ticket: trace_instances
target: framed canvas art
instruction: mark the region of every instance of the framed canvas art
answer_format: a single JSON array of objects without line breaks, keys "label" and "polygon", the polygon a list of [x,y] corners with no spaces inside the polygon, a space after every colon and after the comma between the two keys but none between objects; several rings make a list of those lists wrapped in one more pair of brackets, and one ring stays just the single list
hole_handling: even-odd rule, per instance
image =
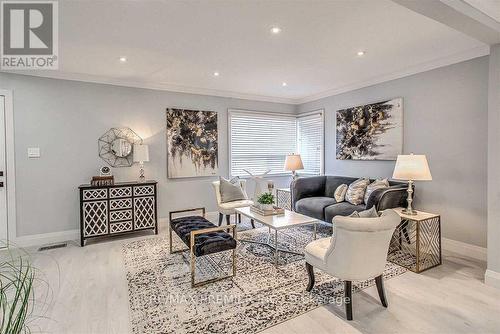
[{"label": "framed canvas art", "polygon": [[402,154],[403,144],[403,98],[396,98],[375,103],[358,106],[337,111],[336,118],[336,158],[340,160],[396,160],[398,154]]},{"label": "framed canvas art", "polygon": [[166,112],[167,132],[167,174],[168,178],[200,177],[205,176],[214,176],[218,174],[218,142],[217,113],[213,111],[192,110],[186,109],[168,108]]}]

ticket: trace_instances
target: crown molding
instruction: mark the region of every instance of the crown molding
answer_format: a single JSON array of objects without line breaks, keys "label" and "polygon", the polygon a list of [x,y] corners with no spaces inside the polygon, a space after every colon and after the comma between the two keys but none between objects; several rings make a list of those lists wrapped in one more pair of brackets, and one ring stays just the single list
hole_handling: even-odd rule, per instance
[{"label": "crown molding", "polygon": [[54,79],[111,85],[125,87],[165,91],[210,96],[250,100],[268,102],[290,104],[295,104],[296,99],[251,94],[229,91],[185,86],[166,83],[160,83],[137,81],[131,81],[123,79],[104,76],[69,72],[60,72],[48,71],[0,71],[0,72],[14,74],[38,77]]},{"label": "crown molding", "polygon": [[465,61],[484,56],[489,55],[490,51],[490,47],[485,45],[446,57],[423,63],[409,67],[403,70],[380,76],[369,79],[369,80],[357,82],[353,84],[331,89],[321,93],[316,94],[303,98],[295,100],[295,104],[303,104],[309,102],[359,89],[401,78],[424,72]]},{"label": "crown molding", "polygon": [[202,95],[220,97],[288,104],[298,105],[347,92],[416,74],[483,56],[489,55],[490,50],[489,46],[485,45],[446,57],[412,66],[403,70],[361,81],[352,84],[334,88],[320,93],[311,95],[301,98],[288,98],[258,95],[221,90],[191,87],[173,84],[135,81],[131,81],[123,79],[94,75],[66,72],[44,71],[33,72],[13,71],[0,71],[0,72],[39,77],[83,82],[146,89]]}]

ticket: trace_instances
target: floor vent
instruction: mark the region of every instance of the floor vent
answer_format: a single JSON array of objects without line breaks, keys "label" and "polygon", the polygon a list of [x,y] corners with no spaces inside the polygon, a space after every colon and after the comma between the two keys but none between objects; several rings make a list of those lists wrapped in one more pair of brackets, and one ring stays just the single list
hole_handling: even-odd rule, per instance
[{"label": "floor vent", "polygon": [[44,251],[59,248],[63,248],[67,246],[67,243],[58,243],[60,244],[56,244],[44,246],[39,248],[38,251]]}]

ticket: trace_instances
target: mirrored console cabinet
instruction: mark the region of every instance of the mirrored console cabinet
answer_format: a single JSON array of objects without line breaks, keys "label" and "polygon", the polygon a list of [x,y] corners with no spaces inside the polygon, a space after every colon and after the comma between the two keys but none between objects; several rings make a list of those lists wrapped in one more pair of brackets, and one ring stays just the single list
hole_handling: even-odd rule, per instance
[{"label": "mirrored console cabinet", "polygon": [[144,182],[124,182],[106,186],[100,186],[82,185],[79,187],[80,197],[80,218],[81,246],[83,247],[87,239],[91,238],[116,235],[151,229],[158,235],[157,214],[157,198],[156,181],[148,181]]}]

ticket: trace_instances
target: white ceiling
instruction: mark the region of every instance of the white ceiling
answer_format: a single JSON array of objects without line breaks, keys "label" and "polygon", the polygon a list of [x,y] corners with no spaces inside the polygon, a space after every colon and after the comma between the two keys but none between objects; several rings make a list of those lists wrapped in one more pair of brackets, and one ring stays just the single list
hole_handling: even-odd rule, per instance
[{"label": "white ceiling", "polygon": [[472,6],[476,8],[500,23],[500,0],[464,0]]},{"label": "white ceiling", "polygon": [[[239,1],[235,0],[207,1],[61,1],[59,2],[60,66],[59,72],[39,71],[37,75],[209,94],[296,103],[410,74],[485,54],[488,49],[486,45],[444,25],[387,0],[311,1]],[[269,30],[275,24],[283,29],[279,35],[272,35]],[[356,57],[357,50],[366,50],[365,57]],[[127,56],[127,64],[119,63],[119,56]],[[214,71],[220,71],[220,77],[213,77]],[[289,84],[285,87],[281,86],[283,81]]]}]

